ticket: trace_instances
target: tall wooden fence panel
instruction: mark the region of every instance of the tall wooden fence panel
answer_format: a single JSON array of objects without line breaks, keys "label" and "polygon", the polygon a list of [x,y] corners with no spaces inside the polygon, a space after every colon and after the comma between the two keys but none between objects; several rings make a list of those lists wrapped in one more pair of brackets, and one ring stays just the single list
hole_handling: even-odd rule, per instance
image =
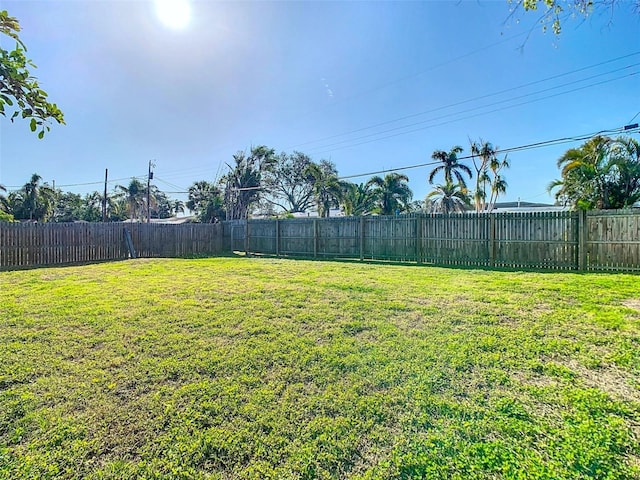
[{"label": "tall wooden fence panel", "polygon": [[233,250],[265,254],[321,258],[344,258],[384,260],[450,265],[580,270],[640,271],[640,212],[633,210],[620,211],[508,213],[432,215],[423,214],[389,217],[353,217],[322,219],[312,218],[299,219],[234,221],[221,224],[196,224],[174,225],[125,223],[41,224],[18,224],[0,223],[0,269],[24,268],[36,266],[74,264],[126,259],[131,255],[123,232],[128,231],[133,249],[139,257],[177,257],[195,255],[214,255]]},{"label": "tall wooden fence panel", "polygon": [[125,228],[130,232],[134,249],[139,257],[176,257],[202,254],[206,255],[217,254],[224,252],[222,225],[197,225],[193,224],[171,225],[124,223],[68,223],[64,224],[48,223],[0,223],[0,269],[24,268],[42,266],[76,264],[125,259],[131,255],[125,241]]},{"label": "tall wooden fence panel", "polygon": [[489,266],[492,260],[492,245],[490,239],[491,234],[490,229],[492,222],[489,215],[429,214],[421,217],[420,239],[421,243],[422,260],[427,263],[450,265]]},{"label": "tall wooden fence panel", "polygon": [[255,220],[245,221],[239,233],[249,236],[235,242],[243,247],[234,249],[256,253],[321,258],[352,258],[451,265],[570,270],[640,270],[640,211],[575,212],[560,211],[556,212],[529,212],[478,214],[419,214],[389,217],[377,216],[321,219]]},{"label": "tall wooden fence panel", "polygon": [[416,262],[421,260],[418,235],[417,217],[410,215],[409,216],[387,217],[365,217],[363,224],[363,234],[361,240],[363,244],[363,257],[369,259]]},{"label": "tall wooden fence panel", "polygon": [[573,270],[578,268],[577,248],[578,244],[578,214],[570,212],[528,212],[524,213],[506,213],[489,216],[490,226],[490,249],[494,250],[492,264],[497,266]]},{"label": "tall wooden fence panel", "polygon": [[40,224],[30,223],[0,223],[0,269],[23,268],[38,266],[72,264],[124,259],[128,258],[128,251],[123,239],[123,224],[99,224],[95,223],[63,224],[44,223]]},{"label": "tall wooden fence panel", "polygon": [[126,226],[131,232],[133,243],[138,257],[150,258],[155,257],[180,257],[194,255],[207,255],[223,253],[223,226],[219,224],[184,224],[180,225],[133,223]]},{"label": "tall wooden fence panel", "polygon": [[594,211],[586,213],[586,270],[615,270],[640,271],[640,213],[629,210],[618,210],[616,211]]}]

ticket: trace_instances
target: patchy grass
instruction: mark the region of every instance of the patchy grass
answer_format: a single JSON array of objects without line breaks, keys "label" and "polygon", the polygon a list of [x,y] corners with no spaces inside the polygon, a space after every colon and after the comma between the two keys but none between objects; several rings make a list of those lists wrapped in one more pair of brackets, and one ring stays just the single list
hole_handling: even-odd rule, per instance
[{"label": "patchy grass", "polygon": [[87,266],[0,273],[0,478],[116,478],[309,479],[313,478],[398,479],[422,478],[463,479],[620,479],[640,477],[640,277],[631,275],[503,272],[425,267],[237,258],[185,260],[142,260]]}]

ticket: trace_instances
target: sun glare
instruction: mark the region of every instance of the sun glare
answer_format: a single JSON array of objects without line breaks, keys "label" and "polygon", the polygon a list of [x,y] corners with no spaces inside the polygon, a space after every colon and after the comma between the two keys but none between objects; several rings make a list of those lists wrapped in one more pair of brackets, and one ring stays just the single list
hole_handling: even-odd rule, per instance
[{"label": "sun glare", "polygon": [[188,0],[154,0],[156,14],[161,23],[167,27],[178,30],[186,28],[189,23],[191,16],[191,7]]}]

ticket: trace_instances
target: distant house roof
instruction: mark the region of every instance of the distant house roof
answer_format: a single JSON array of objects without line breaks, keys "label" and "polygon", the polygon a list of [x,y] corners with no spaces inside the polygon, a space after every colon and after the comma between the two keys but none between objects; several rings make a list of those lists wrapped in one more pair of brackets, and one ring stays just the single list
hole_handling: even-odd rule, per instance
[{"label": "distant house roof", "polygon": [[543,203],[526,202],[522,201],[517,202],[499,202],[495,204],[493,211],[503,211],[501,212],[510,211],[564,211],[569,209],[569,207],[554,205]]},{"label": "distant house roof", "polygon": [[[158,218],[152,218],[149,223],[158,224],[178,224],[191,223],[195,221],[195,216],[184,216],[182,217]],[[141,221],[138,219],[127,219],[122,222],[125,223],[146,223],[146,221]]]}]

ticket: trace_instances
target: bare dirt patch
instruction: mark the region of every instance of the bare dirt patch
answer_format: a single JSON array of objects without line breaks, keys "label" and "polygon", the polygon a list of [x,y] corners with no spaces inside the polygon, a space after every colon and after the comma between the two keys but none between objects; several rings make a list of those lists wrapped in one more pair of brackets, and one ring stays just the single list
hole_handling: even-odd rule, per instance
[{"label": "bare dirt patch", "polygon": [[628,299],[622,302],[622,306],[623,305],[628,308],[633,309],[639,312],[640,312],[640,298],[636,299]]},{"label": "bare dirt patch", "polygon": [[561,363],[578,374],[579,378],[588,386],[593,388],[597,388],[615,397],[640,402],[640,385],[634,380],[632,375],[619,368],[611,365],[597,369],[590,369],[573,360],[569,360]]}]

